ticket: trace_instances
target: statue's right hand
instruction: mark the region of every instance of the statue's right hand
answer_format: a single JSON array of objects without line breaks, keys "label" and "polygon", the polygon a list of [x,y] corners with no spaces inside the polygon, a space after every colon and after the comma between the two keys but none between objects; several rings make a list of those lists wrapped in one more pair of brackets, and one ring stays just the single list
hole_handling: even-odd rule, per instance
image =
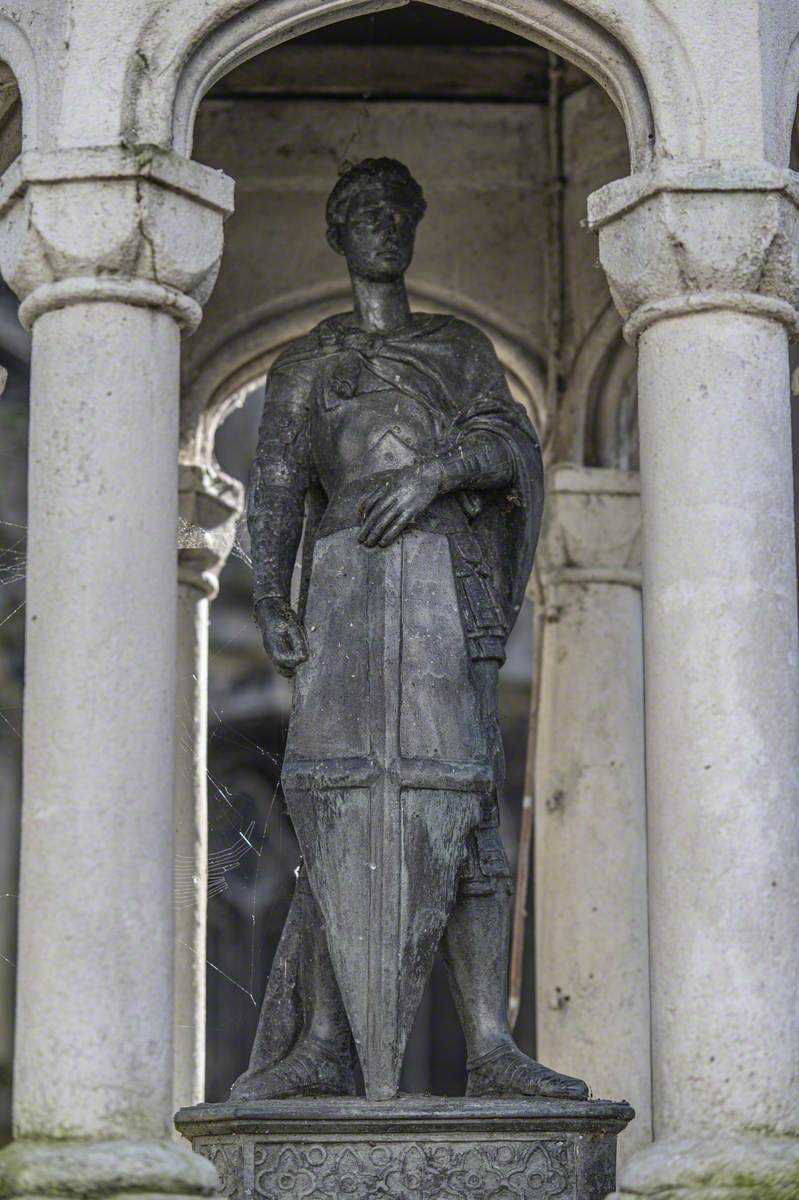
[{"label": "statue's right hand", "polygon": [[261,632],[265,650],[278,672],[287,677],[292,677],[297,667],[308,658],[308,643],[303,625],[290,605],[280,597],[266,597],[259,600],[255,608],[255,617]]}]

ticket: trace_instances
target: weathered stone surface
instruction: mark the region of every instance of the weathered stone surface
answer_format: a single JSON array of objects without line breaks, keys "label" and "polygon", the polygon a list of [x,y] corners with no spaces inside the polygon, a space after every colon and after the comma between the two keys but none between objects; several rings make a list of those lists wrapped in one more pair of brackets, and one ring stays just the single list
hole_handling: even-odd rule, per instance
[{"label": "weathered stone surface", "polygon": [[[759,319],[715,312],[683,337],[671,321],[645,335],[644,372],[650,421],[644,475],[651,473],[648,577],[664,608],[647,613],[647,654],[650,677],[660,677],[648,708],[653,712],[655,794],[678,801],[677,809],[656,800],[655,846],[663,834],[674,855],[661,855],[654,885],[665,920],[681,891],[687,899],[670,914],[676,931],[687,913],[694,959],[715,975],[714,945],[704,946],[696,912],[728,931],[724,979],[696,1005],[690,987],[683,990],[694,1014],[691,1029],[728,1043],[730,1057],[675,1056],[671,1038],[662,1038],[660,1057],[670,1072],[669,1096],[697,1095],[716,1125],[782,1122],[795,1128],[795,1078],[783,1084],[784,1063],[791,1057],[772,1017],[791,1008],[795,961],[781,933],[793,902],[772,894],[768,867],[787,843],[789,798],[796,792],[784,748],[796,745],[795,678],[786,681],[795,648],[774,611],[779,594],[795,627],[789,563],[788,470],[775,449],[784,439],[784,337]],[[193,109],[204,86],[251,52],[331,19],[381,4],[346,0],[323,6],[312,0],[212,0],[200,6],[183,0],[75,1],[32,5],[2,0],[2,56],[12,65],[23,93],[26,142],[40,149],[135,141],[190,144]],[[628,121],[630,129],[649,130],[656,156],[785,162],[799,79],[799,10],[794,0],[729,0],[720,21],[718,5],[654,3],[643,7],[635,0],[499,0],[491,6],[469,1],[467,10],[541,37],[579,61],[594,60],[612,88],[651,120]],[[763,1051],[763,1062],[734,1061],[739,1046],[728,1018],[747,1008],[737,983],[748,975],[739,932],[751,912],[758,914],[746,946],[780,945],[754,998],[765,997],[765,1020],[750,1017],[739,1048]],[[112,794],[115,776],[96,737],[87,759],[93,799]],[[94,558],[81,569],[85,599],[107,593],[107,577]],[[65,1073],[81,1075],[84,1038],[71,1038],[64,1052]],[[57,908],[50,888],[29,905],[30,923]],[[65,677],[83,658],[67,642],[58,646]],[[713,762],[685,762],[686,745],[711,749]],[[70,354],[72,329],[65,323],[50,340]],[[136,586],[142,560],[130,551],[125,582]],[[57,741],[51,738],[42,764],[57,769]],[[87,893],[104,896],[95,860]],[[71,564],[58,563],[51,577],[69,585]],[[683,980],[665,952],[663,980]],[[777,568],[774,574],[749,553],[753,545]],[[709,853],[724,830],[728,854]],[[731,1114],[727,1107],[731,1093],[748,1101]],[[671,469],[687,446],[685,476]],[[68,1114],[78,1107],[59,1098],[58,1113]],[[768,829],[774,829],[774,847],[757,840]],[[792,1109],[770,1113],[773,1096]],[[46,1078],[41,1090],[48,1106],[52,1090]],[[730,231],[736,231],[736,206],[730,205]],[[737,489],[737,504],[717,493]],[[671,762],[667,734],[679,754]],[[777,768],[765,774],[772,753]]]},{"label": "weathered stone surface", "polygon": [[218,591],[218,576],[234,544],[237,522],[244,505],[244,489],[240,482],[225,474],[215,465],[180,463],[179,471],[178,565],[180,582],[195,587],[213,600]]},{"label": "weathered stone surface", "polygon": [[640,546],[641,516],[638,473],[558,464],[548,472],[548,493],[537,561],[545,605],[535,785],[536,1046],[542,1061],[557,1062],[571,1073],[580,1068],[600,1095],[625,1095],[636,1106],[636,1120],[619,1140],[619,1164],[651,1140],[650,1019]]},{"label": "weathered stone surface", "polygon": [[43,311],[70,303],[107,299],[169,310],[190,331],[200,322],[201,306],[213,288],[222,254],[222,224],[232,209],[232,183],[224,174],[151,146],[128,148],[107,146],[49,153],[27,151],[18,158],[0,182],[0,214],[3,230],[0,270],[22,301],[20,319],[28,328]]},{"label": "weathered stone surface", "polygon": [[621,1170],[620,1194],[699,1197],[797,1195],[795,1176],[772,1170],[772,1149],[790,1159],[799,1129],[796,1089],[799,1030],[794,992],[799,954],[799,882],[795,868],[799,831],[799,696],[793,508],[786,327],[796,328],[797,228],[796,177],[768,165],[680,163],[606,189],[591,199],[590,218],[599,232],[601,258],[639,356],[639,421],[642,498],[648,872],[654,1144]]},{"label": "weathered stone surface", "polygon": [[237,520],[243,506],[243,486],[214,464],[179,463],[178,506],[178,579],[175,852],[175,1035],[174,1107],[198,1102],[204,1098],[205,1068],[206,903],[208,882],[207,734],[208,648],[208,604],[219,592],[219,574],[234,544]]},{"label": "weathered stone surface", "polygon": [[563,583],[617,583],[640,587],[641,532],[640,484],[637,472],[582,467],[560,462],[548,472],[548,500],[545,506],[537,564],[544,587],[555,587]]},{"label": "weathered stone surface", "polygon": [[217,1182],[214,1170],[186,1147],[169,1140],[140,1140],[135,1142],[120,1139],[96,1142],[77,1140],[42,1142],[19,1140],[6,1147],[0,1159],[0,1196],[72,1197],[133,1195],[212,1196]]},{"label": "weathered stone surface", "polygon": [[[398,160],[368,158],[339,177],[326,204],[328,244],[345,257],[352,282],[352,313],[334,316],[288,347],[270,372],[248,497],[255,611],[266,652],[279,672],[296,678],[282,769],[282,785],[317,910],[305,906],[299,882],[270,977],[248,1069],[233,1085],[236,1099],[354,1094],[348,1068],[355,1046],[370,1100],[396,1097],[407,1039],[440,943],[467,1044],[468,1095],[587,1098],[589,1089],[580,1078],[564,1077],[523,1055],[514,1044],[507,1017],[508,869],[494,814],[503,773],[497,714],[497,676],[532,566],[543,504],[543,470],[539,438],[522,407],[514,403],[493,347],[481,332],[454,317],[412,313],[405,287],[418,225],[427,209],[421,186]],[[293,609],[290,582],[302,538],[303,562],[299,604]],[[305,915],[306,946],[291,940],[300,908]],[[306,947],[323,921],[326,941],[314,956]],[[275,1039],[284,1009],[293,1015]]]},{"label": "weathered stone surface", "polygon": [[223,1194],[231,1200],[371,1200],[380,1196],[408,1200],[528,1200],[601,1200],[614,1186],[616,1137],[634,1114],[627,1103],[531,1101],[452,1101],[427,1097],[373,1104],[362,1100],[274,1101],[262,1103],[203,1105],[181,1111],[175,1120],[179,1129],[218,1170]]},{"label": "weathered stone surface", "polygon": [[[20,910],[48,909],[47,921],[21,919],[14,1087],[15,1143],[0,1155],[0,1193],[30,1195],[211,1194],[216,1174],[170,1138],[173,1086],[172,1002],[175,719],[175,637],[179,328],[195,325],[221,255],[221,224],[231,205],[231,184],[217,173],[151,148],[94,147],[49,154],[31,150],[17,161],[0,184],[3,273],[24,300],[21,318],[34,328],[30,426],[26,644],[25,835],[21,861]],[[81,570],[70,558],[81,545]]]},{"label": "weathered stone surface", "polygon": [[627,322],[625,333],[632,340],[662,316],[708,311],[754,312],[780,320],[795,331],[799,326],[795,308],[799,278],[799,181],[794,173],[765,165],[698,162],[662,165],[655,171],[610,183],[588,197],[589,223],[599,234],[600,256],[616,306]]},{"label": "weathered stone surface", "polygon": [[688,1197],[693,1200],[794,1200],[799,1194],[799,1138],[750,1133],[722,1137],[712,1141],[688,1137],[659,1140],[638,1155],[624,1172],[619,1191],[607,1200],[628,1200],[652,1198],[663,1200]]}]

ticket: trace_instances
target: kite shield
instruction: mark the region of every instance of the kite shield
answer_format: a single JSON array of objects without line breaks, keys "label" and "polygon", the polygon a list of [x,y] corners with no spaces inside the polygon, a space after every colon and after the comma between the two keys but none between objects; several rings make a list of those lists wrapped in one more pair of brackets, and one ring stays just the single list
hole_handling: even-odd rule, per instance
[{"label": "kite shield", "polygon": [[316,544],[306,618],[311,656],[297,674],[294,708],[283,771],[283,787],[312,887],[324,915],[331,958],[359,1054],[369,1099],[388,1099],[396,1096],[406,1042],[455,896],[468,832],[479,823],[481,796],[492,784],[484,727],[459,617],[447,537],[415,530],[384,550],[368,550],[358,544],[355,530],[343,530],[322,539]]}]

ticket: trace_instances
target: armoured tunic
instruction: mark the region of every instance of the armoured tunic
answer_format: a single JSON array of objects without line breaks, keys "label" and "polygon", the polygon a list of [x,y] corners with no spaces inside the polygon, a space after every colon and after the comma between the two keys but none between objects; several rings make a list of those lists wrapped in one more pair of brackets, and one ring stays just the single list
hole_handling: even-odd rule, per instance
[{"label": "armoured tunic", "polygon": [[[331,318],[286,351],[273,366],[248,502],[256,568],[255,599],[287,589],[305,509],[301,602],[310,656],[298,669],[281,781],[312,885],[327,924],[330,954],[364,1071],[368,1095],[394,1094],[407,1035],[458,887],[476,890],[507,882],[507,865],[496,830],[496,794],[502,759],[496,718],[495,674],[477,668],[481,660],[503,660],[505,640],[518,611],[535,548],[542,498],[540,452],[530,421],[512,398],[489,341],[477,330],[453,318],[417,315],[409,327],[391,336],[366,334],[345,317]],[[360,503],[395,471],[436,455],[443,464],[471,455],[469,474],[480,490],[442,494],[387,548],[359,544]],[[276,510],[287,523],[275,538]]]}]

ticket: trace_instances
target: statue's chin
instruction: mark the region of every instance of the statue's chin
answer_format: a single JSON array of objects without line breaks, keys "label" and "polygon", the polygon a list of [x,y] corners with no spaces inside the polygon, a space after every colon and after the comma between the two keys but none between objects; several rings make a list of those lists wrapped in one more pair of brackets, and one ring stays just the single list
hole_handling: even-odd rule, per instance
[{"label": "statue's chin", "polygon": [[402,279],[409,263],[403,256],[402,260],[374,261],[367,264],[350,264],[351,273],[367,281],[377,282],[390,282]]}]

